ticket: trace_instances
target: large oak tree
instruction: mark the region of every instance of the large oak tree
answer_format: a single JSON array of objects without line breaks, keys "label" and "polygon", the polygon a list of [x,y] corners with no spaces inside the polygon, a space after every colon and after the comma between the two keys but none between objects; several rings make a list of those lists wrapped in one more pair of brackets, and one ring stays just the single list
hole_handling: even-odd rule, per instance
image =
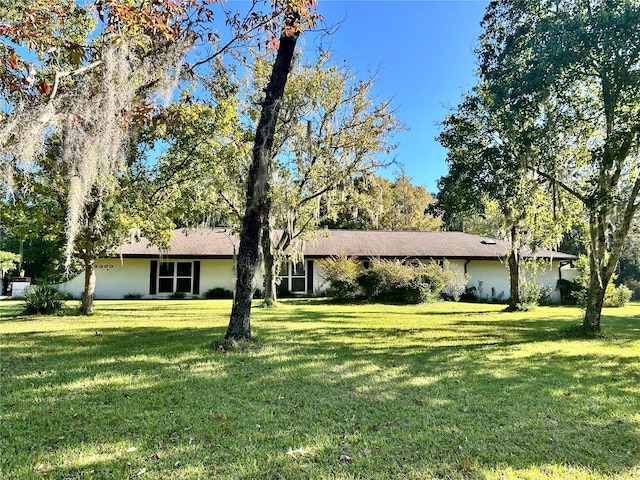
[{"label": "large oak tree", "polygon": [[[552,248],[558,244],[561,234],[570,226],[566,220],[567,204],[572,205],[562,196],[554,195],[547,179],[538,177],[525,167],[540,153],[528,141],[520,124],[507,125],[503,120],[501,106],[486,88],[479,84],[454,111],[444,119],[442,132],[437,139],[447,150],[448,174],[438,181],[437,209],[442,213],[449,228],[458,228],[475,215],[485,215],[488,204],[495,205],[500,213],[500,220],[490,236],[505,239],[509,246],[507,257],[510,281],[509,308],[515,309],[521,306],[523,281],[523,264],[526,257],[531,258],[538,248]],[[555,205],[550,209],[553,197]]]},{"label": "large oak tree", "polygon": [[481,75],[501,108],[500,120],[507,129],[517,124],[521,131],[522,147],[532,146],[540,154],[528,156],[525,167],[578,199],[588,212],[590,234],[588,299],[583,325],[587,330],[598,331],[606,287],[615,270],[633,219],[640,209],[639,149],[640,145],[640,5],[637,1],[622,0],[492,1],[482,22],[486,32],[481,36],[479,50]]}]

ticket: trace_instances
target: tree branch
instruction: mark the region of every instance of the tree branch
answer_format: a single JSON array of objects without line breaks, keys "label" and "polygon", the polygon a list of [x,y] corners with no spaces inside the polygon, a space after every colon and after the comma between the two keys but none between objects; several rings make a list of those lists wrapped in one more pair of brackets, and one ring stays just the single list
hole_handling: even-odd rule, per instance
[{"label": "tree branch", "polygon": [[236,207],[231,200],[228,199],[222,190],[219,190],[218,193],[219,195],[225,203],[229,206],[233,213],[237,218],[240,222],[242,219],[242,214]]},{"label": "tree branch", "polygon": [[586,197],[580,193],[555,177],[542,171],[535,167],[527,166],[528,169],[537,174],[548,180],[557,184],[564,190],[582,202],[586,203]]},{"label": "tree branch", "polygon": [[102,60],[98,60],[87,65],[72,71],[56,72],[54,81],[54,85],[50,96],[48,101],[51,102],[55,97],[57,93],[59,85],[59,82],[61,78],[73,75],[77,75],[81,74],[102,64]]}]

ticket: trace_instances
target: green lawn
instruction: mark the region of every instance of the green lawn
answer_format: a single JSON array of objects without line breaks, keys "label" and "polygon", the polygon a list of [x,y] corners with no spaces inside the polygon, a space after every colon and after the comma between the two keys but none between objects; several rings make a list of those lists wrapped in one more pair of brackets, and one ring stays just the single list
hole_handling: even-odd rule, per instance
[{"label": "green lawn", "polygon": [[524,313],[503,313],[498,305],[439,303],[419,306],[335,305],[313,300],[286,301],[273,309],[254,308],[253,325],[256,344],[225,353],[214,348],[226,330],[231,301],[98,301],[94,317],[16,317],[20,305],[10,301],[0,302],[0,476],[4,479],[53,478],[233,479],[617,479],[640,478],[640,304],[604,311],[602,337],[585,340],[574,334],[582,313],[576,308],[546,307]]}]

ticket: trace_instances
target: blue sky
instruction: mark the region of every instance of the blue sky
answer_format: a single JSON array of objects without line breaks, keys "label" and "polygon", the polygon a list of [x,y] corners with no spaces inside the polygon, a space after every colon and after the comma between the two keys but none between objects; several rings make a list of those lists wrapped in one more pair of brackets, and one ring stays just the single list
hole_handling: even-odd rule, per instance
[{"label": "blue sky", "polygon": [[[346,60],[358,74],[365,76],[371,71],[378,71],[375,93],[380,98],[393,97],[398,119],[405,124],[408,130],[397,135],[398,148],[395,153],[397,160],[416,184],[424,186],[435,194],[437,178],[446,174],[446,152],[435,139],[439,132],[439,124],[447,113],[458,104],[463,93],[475,85],[476,60],[473,52],[481,30],[479,25],[488,2],[479,0],[434,1],[422,0],[389,1],[367,0],[318,0],[318,9],[329,26],[342,21],[340,28],[330,37],[323,40],[323,46],[330,46],[336,61]],[[312,49],[318,43],[306,32],[305,46]],[[392,170],[383,173],[391,177],[396,173]]]}]

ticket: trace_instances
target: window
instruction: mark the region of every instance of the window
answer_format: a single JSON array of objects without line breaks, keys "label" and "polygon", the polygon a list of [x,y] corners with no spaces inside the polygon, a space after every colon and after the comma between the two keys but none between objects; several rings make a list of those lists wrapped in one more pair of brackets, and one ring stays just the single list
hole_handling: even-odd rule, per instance
[{"label": "window", "polygon": [[299,262],[295,263],[289,262],[283,262],[280,271],[281,284],[285,286],[288,291],[294,293],[302,293],[307,292],[305,262]]},{"label": "window", "polygon": [[176,288],[176,292],[191,293],[192,277],[192,262],[177,262]]},{"label": "window", "polygon": [[193,262],[160,262],[158,272],[158,293],[172,293],[176,292],[185,293],[192,293],[193,273]]},{"label": "window", "polygon": [[158,293],[173,293],[174,291],[173,287],[174,281],[174,262],[162,262],[159,266]]}]

